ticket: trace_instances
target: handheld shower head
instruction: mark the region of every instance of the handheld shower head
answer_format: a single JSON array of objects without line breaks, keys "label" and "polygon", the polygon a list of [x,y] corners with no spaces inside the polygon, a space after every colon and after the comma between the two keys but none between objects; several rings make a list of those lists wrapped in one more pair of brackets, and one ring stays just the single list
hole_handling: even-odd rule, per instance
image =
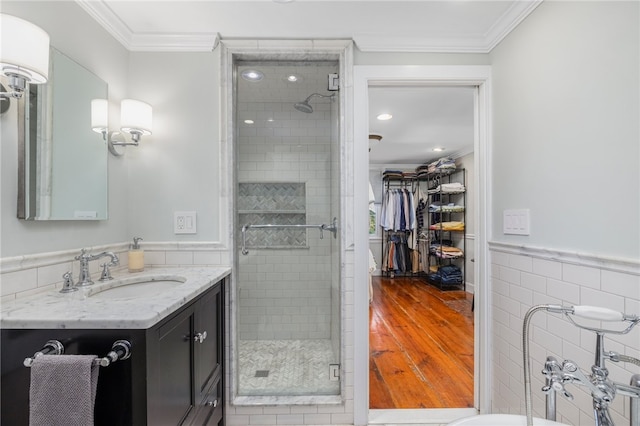
[{"label": "handheld shower head", "polygon": [[294,108],[299,111],[306,113],[312,113],[313,109],[309,102],[313,97],[334,98],[332,97],[336,94],[327,95],[323,95],[318,93],[314,93],[310,95],[303,101],[294,104]]}]

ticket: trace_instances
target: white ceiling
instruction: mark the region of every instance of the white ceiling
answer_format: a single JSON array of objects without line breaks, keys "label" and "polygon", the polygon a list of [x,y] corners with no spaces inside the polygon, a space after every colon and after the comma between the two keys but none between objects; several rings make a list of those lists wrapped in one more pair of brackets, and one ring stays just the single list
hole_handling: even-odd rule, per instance
[{"label": "white ceiling", "polygon": [[[370,162],[374,164],[413,164],[425,162],[445,156],[457,157],[473,152],[474,132],[474,88],[469,87],[369,87],[369,132],[383,136],[382,141],[370,143]],[[389,113],[393,115],[392,119],[383,122],[375,118],[382,113]],[[443,152],[434,152],[433,148],[444,148]]]},{"label": "white ceiling", "polygon": [[[352,39],[359,50],[365,52],[419,52],[488,53],[543,0],[411,0],[407,1],[387,0],[208,0],[76,0],[92,17],[128,49],[132,51],[212,51],[220,39]],[[380,87],[370,89],[370,114],[385,110],[395,115],[391,121],[383,123],[371,118],[369,131],[383,135],[382,142],[371,148],[370,159],[372,163],[386,164],[415,163],[417,159],[469,153],[473,149],[473,90],[469,88],[424,88]],[[440,154],[430,151],[438,145],[447,150]]]}]

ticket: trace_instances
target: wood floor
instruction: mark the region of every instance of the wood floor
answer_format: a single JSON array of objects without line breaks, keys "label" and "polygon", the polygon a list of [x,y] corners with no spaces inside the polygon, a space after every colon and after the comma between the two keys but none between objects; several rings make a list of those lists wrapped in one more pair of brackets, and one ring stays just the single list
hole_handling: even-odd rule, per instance
[{"label": "wood floor", "polygon": [[374,300],[370,308],[370,394],[369,409],[441,408],[454,408],[473,407],[473,353],[474,349],[473,328],[472,295],[462,291],[441,291],[418,278],[397,278],[373,277]]}]

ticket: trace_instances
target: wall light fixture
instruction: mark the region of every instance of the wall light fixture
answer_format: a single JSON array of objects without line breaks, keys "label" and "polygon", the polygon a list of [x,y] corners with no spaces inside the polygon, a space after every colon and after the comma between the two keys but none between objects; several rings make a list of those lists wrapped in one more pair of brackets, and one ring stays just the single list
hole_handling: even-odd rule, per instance
[{"label": "wall light fixture", "polygon": [[0,14],[0,72],[9,78],[8,86],[12,91],[0,92],[0,98],[4,99],[11,98],[21,98],[27,83],[34,84],[47,83],[49,68],[49,36],[44,30],[25,20],[6,14]]},{"label": "wall light fixture", "polygon": [[118,147],[130,145],[137,146],[142,136],[152,134],[152,109],[151,105],[141,101],[130,99],[124,99],[121,103],[121,131],[131,135],[131,142],[126,142],[121,132],[113,131],[109,131],[108,126],[108,101],[105,99],[93,99],[91,102],[91,126],[93,131],[103,134],[103,138],[107,141],[109,150],[114,156],[119,156],[123,155],[124,151],[118,149]]}]

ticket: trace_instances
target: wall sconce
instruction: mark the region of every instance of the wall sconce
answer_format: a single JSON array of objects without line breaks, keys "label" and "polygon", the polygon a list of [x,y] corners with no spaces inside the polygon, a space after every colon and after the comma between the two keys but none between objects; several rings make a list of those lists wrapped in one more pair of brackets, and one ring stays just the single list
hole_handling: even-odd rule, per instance
[{"label": "wall sconce", "polygon": [[119,151],[117,147],[131,145],[138,146],[140,139],[143,135],[152,135],[152,109],[151,105],[141,101],[130,99],[124,99],[121,103],[121,131],[130,134],[132,142],[126,142],[120,132],[112,131],[108,131],[108,101],[105,99],[93,99],[91,102],[91,126],[93,131],[103,134],[103,138],[107,141],[109,150],[113,155],[118,156],[123,155],[124,151]]},{"label": "wall sconce", "polygon": [[29,22],[11,15],[0,14],[0,72],[9,78],[8,86],[12,90],[8,92],[0,92],[0,99],[20,98],[26,88],[26,83],[35,84],[47,83],[49,68],[49,35],[40,28]]}]

